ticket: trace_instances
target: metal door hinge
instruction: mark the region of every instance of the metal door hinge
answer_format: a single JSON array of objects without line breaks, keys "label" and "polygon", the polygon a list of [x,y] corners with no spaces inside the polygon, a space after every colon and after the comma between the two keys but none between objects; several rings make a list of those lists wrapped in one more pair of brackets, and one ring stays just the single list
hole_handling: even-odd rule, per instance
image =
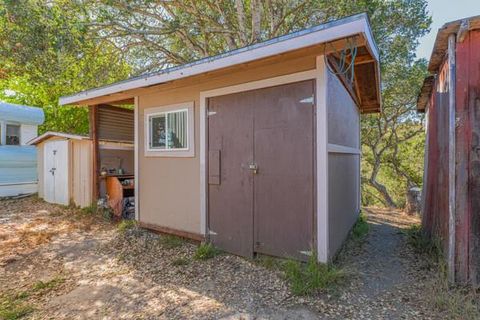
[{"label": "metal door hinge", "polygon": [[298,251],[302,254],[308,256],[312,256],[313,254],[313,252],[311,251]]},{"label": "metal door hinge", "polygon": [[300,103],[304,103],[313,104],[314,102],[314,96],[312,96],[310,97],[305,98],[301,100],[300,99]]}]

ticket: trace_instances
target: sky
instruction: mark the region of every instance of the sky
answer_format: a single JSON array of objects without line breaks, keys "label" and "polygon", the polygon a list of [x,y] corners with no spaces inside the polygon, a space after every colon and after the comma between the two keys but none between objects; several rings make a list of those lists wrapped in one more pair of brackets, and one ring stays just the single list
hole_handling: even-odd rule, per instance
[{"label": "sky", "polygon": [[428,8],[429,12],[433,17],[433,21],[431,26],[431,30],[429,34],[420,39],[420,45],[417,50],[417,58],[425,58],[429,59],[431,54],[438,29],[446,23],[452,21],[471,16],[480,15],[480,0],[428,0]]}]

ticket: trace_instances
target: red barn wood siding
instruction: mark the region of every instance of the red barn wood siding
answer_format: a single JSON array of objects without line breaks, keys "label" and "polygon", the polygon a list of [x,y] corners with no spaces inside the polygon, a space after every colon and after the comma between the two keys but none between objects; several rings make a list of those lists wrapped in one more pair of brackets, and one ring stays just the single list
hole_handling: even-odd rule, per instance
[{"label": "red barn wood siding", "polygon": [[463,150],[459,151],[457,162],[457,187],[465,193],[462,198],[457,198],[457,205],[459,209],[457,213],[457,276],[459,281],[465,282],[470,281],[475,284],[480,283],[478,268],[480,264],[480,137],[480,30],[473,30],[466,35],[463,41],[457,44],[457,57],[463,63],[457,66],[457,80],[457,141],[461,140]]},{"label": "red barn wood siding", "polygon": [[[456,51],[456,93],[455,180],[455,216],[455,277],[457,282],[469,282],[475,285],[480,284],[480,30],[472,30],[467,33],[461,42],[457,42]],[[448,148],[449,144],[448,135],[448,64],[446,59],[438,71],[428,108],[428,120],[427,137],[428,141],[427,160],[427,180],[424,184],[426,189],[424,202],[423,224],[426,233],[440,239],[446,254],[448,247],[448,195]]]},{"label": "red barn wood siding", "polygon": [[430,99],[430,106],[428,110],[428,140],[429,148],[428,152],[427,177],[426,186],[427,190],[426,195],[425,211],[423,217],[423,224],[428,234],[441,240],[443,248],[446,252],[448,248],[448,185],[448,111],[449,104],[448,95],[448,63],[444,61],[434,86],[434,90]]}]

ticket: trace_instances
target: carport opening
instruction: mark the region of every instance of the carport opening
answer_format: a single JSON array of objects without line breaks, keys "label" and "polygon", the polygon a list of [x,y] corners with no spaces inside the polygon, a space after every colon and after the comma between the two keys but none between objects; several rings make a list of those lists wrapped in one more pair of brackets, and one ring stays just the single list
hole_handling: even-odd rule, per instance
[{"label": "carport opening", "polygon": [[93,141],[94,176],[93,189],[93,198],[99,206],[110,208],[116,220],[127,219],[135,219],[135,178],[134,133],[134,110],[132,105],[123,105],[119,106],[109,105],[96,105],[89,107],[90,119],[89,117],[90,131],[90,137]]}]

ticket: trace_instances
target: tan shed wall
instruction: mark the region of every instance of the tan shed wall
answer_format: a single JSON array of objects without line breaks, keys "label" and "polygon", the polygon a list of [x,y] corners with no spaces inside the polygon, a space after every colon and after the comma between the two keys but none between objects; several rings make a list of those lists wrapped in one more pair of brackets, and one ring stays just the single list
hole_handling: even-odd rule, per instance
[{"label": "tan shed wall", "polygon": [[[200,92],[298,72],[315,69],[315,54],[310,55],[285,61],[269,60],[261,64],[255,63],[255,67],[247,65],[229,69],[227,73],[219,74],[191,79],[180,80],[164,86],[154,93],[139,95],[138,99],[139,111],[138,115],[139,139],[139,175],[138,180],[140,192],[139,197],[139,220],[143,223],[151,224],[192,233],[201,234],[200,199],[200,165],[199,158],[200,136],[199,114],[200,100]],[[193,158],[145,157],[144,121],[145,109],[149,108],[194,101],[195,153]]]},{"label": "tan shed wall", "polygon": [[[329,224],[329,254],[332,258],[340,248],[343,242],[357,219],[359,211],[360,165],[360,155],[356,154],[340,153],[329,153],[328,158],[328,162],[329,170],[328,174]],[[335,75],[329,74],[328,79],[327,97],[328,111],[328,139],[329,143],[352,148],[360,149],[360,115],[357,107],[345,88]]]}]

